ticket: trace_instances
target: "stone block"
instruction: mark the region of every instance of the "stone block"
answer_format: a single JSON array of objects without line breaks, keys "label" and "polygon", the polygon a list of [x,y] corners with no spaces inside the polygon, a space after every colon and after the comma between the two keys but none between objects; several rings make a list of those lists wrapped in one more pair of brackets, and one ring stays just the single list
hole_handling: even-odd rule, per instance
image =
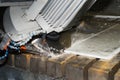
[{"label": "stone block", "polygon": [[15,64],[15,67],[27,70],[29,70],[30,63],[30,59],[31,55],[29,54],[22,54],[18,55],[15,55],[15,62],[14,60]]},{"label": "stone block", "polygon": [[65,54],[61,55],[57,57],[54,57],[53,59],[53,57],[48,59],[47,64],[47,75],[54,77],[63,77],[65,74],[65,67],[68,62],[74,59],[75,59],[75,55]]},{"label": "stone block", "polygon": [[15,57],[14,59],[15,55],[14,54],[10,54],[9,53],[8,58],[7,64],[11,66],[14,66],[14,61]]},{"label": "stone block", "polygon": [[92,65],[94,63],[97,61],[95,58],[90,58],[92,59],[81,56],[78,56],[76,60],[74,60],[67,64],[66,69],[66,79],[69,80],[88,80],[88,70]]},{"label": "stone block", "polygon": [[38,73],[45,74],[46,72],[46,67],[47,57],[38,55],[33,55],[30,60],[30,71],[34,73]]},{"label": "stone block", "polygon": [[47,70],[47,63],[48,57],[44,56],[40,56],[42,57],[40,58],[38,63],[39,65],[38,64],[39,68],[39,73],[46,74]]},{"label": "stone block", "polygon": [[30,71],[34,73],[39,73],[39,69],[38,71],[39,66],[38,61],[39,61],[39,57],[37,56],[31,56],[30,63]]},{"label": "stone block", "polygon": [[120,54],[119,53],[119,55],[115,57],[114,59],[107,61],[108,60],[102,61],[100,60],[96,62],[96,63],[91,66],[93,67],[90,67],[89,71],[88,69],[89,80],[114,80],[114,76],[118,69],[119,69],[120,63],[120,56],[119,58]]}]

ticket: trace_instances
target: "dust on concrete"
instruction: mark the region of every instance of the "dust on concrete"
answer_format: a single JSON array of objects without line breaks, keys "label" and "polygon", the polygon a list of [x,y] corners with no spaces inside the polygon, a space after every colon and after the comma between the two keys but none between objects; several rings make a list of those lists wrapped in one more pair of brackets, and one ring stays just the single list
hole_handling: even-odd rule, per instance
[{"label": "dust on concrete", "polygon": [[73,43],[79,40],[82,40],[91,36],[104,30],[114,25],[119,23],[119,20],[113,19],[109,19],[95,18],[93,14],[92,17],[90,13],[89,15],[84,16],[80,23],[77,27],[73,27],[73,28],[67,31],[61,33],[61,36],[59,41],[65,48],[69,48]]}]

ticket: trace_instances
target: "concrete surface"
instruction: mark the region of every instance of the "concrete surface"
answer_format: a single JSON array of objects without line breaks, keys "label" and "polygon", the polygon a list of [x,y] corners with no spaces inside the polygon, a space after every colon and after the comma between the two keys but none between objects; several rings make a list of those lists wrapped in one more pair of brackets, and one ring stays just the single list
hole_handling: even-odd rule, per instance
[{"label": "concrete surface", "polygon": [[7,66],[1,67],[0,68],[0,80],[64,80],[62,79],[57,79],[50,77],[49,77],[45,75],[38,74],[34,74],[30,72],[18,69],[16,69],[6,65]]},{"label": "concrete surface", "polygon": [[74,42],[74,44],[69,48],[64,51],[67,53],[71,53],[81,55],[93,57],[104,59],[110,59],[117,55],[120,51],[119,47],[120,48],[119,42],[120,40],[119,32],[120,34],[119,30],[120,32],[120,27],[119,29],[120,25],[118,24],[115,25],[99,33],[95,34],[94,35],[82,40],[79,39],[78,41]]}]

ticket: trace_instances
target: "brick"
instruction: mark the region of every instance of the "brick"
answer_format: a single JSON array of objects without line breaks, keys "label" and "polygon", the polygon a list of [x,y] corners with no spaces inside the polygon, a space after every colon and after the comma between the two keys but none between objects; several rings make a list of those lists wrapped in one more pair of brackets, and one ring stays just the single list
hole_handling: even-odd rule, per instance
[{"label": "brick", "polygon": [[120,80],[120,68],[117,73],[115,75],[115,79],[113,80]]},{"label": "brick", "polygon": [[47,75],[54,77],[55,76],[56,68],[56,63],[54,62],[49,61],[49,60],[48,58],[47,65]]},{"label": "brick", "polygon": [[81,56],[78,56],[77,59],[72,61],[67,64],[66,69],[66,79],[69,80],[88,80],[88,70],[95,61],[96,63],[96,59],[95,58],[91,58],[91,59]]},{"label": "brick", "polygon": [[15,55],[15,67],[23,69],[28,70],[30,65],[30,56],[32,55],[26,54],[21,54],[19,55]]},{"label": "brick", "polygon": [[46,72],[46,65],[47,57],[38,55],[35,55],[31,57],[30,62],[30,71],[34,73],[38,73],[45,74]]},{"label": "brick", "polygon": [[119,69],[120,64],[119,60],[120,62],[120,56],[119,58],[120,55],[118,55],[118,56],[111,60],[107,61],[108,60],[102,61],[100,61],[100,60],[96,62],[96,63],[92,65],[92,67],[88,70],[89,80],[114,80],[114,76],[118,69]]},{"label": "brick", "polygon": [[39,62],[39,57],[37,56],[31,56],[30,63],[30,71],[34,73],[39,73],[38,67],[39,69],[38,65],[39,67],[38,60]]},{"label": "brick", "polygon": [[14,56],[15,58],[14,54],[10,54],[9,53],[8,58],[7,64],[11,66],[14,66]]},{"label": "brick", "polygon": [[75,55],[65,55],[67,54],[63,55],[65,54],[58,56],[60,57],[52,58],[48,59],[47,66],[47,75],[54,77],[63,77],[65,74],[65,67],[67,63],[68,62],[70,62],[68,61],[74,59]]},{"label": "brick", "polygon": [[41,56],[39,63],[39,72],[43,74],[46,74],[47,70],[47,63],[48,57],[44,56]]},{"label": "brick", "polygon": [[76,55],[72,55],[64,54],[65,55],[61,55],[57,60],[56,67],[56,77],[61,77],[65,76],[65,70],[66,64],[72,60],[76,59]]}]

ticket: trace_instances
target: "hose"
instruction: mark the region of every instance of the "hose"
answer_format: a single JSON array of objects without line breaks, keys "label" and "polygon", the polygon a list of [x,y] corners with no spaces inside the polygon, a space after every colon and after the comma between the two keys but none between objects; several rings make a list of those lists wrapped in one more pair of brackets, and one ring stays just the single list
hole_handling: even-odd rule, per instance
[{"label": "hose", "polygon": [[32,37],[41,33],[45,33],[45,31],[41,30],[36,30],[38,31],[33,31],[29,33],[27,38],[18,42],[11,41],[13,42],[11,43],[15,46],[20,46],[24,45],[29,42],[32,38]]},{"label": "hose", "polygon": [[46,35],[47,39],[56,41],[57,40],[58,40],[60,36],[59,33],[58,33],[54,31],[52,32],[48,34],[47,33],[47,37]]},{"label": "hose", "polygon": [[0,61],[1,60],[5,59],[8,55],[9,54],[8,49],[6,50],[4,55],[0,57]]}]

